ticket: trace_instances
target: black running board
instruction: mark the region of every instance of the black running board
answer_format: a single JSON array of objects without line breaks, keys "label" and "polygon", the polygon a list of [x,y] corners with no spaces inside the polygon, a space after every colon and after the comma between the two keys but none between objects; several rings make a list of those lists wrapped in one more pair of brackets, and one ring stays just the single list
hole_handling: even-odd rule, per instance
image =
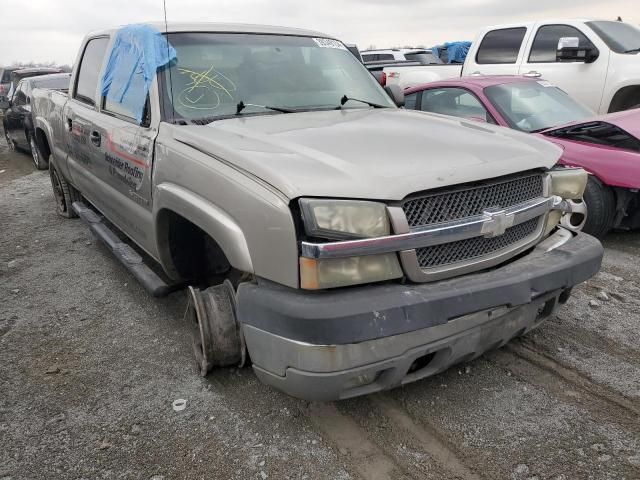
[{"label": "black running board", "polygon": [[92,231],[111,251],[116,257],[151,295],[155,297],[162,297],[185,286],[183,284],[169,283],[148,266],[144,261],[143,257],[129,245],[121,240],[103,221],[103,217],[101,216],[81,202],[74,202],[72,206],[73,210],[78,214],[81,219],[87,223]]}]

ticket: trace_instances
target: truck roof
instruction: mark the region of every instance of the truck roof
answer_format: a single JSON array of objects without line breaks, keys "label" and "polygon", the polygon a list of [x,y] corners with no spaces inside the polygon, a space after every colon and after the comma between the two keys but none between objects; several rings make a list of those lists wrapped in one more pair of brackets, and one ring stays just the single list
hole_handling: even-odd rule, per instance
[{"label": "truck roof", "polygon": [[[170,33],[189,32],[226,33],[246,33],[269,34],[289,35],[330,38],[336,37],[321,32],[296,28],[264,25],[235,23],[201,22],[168,22],[165,26],[165,22],[144,22],[144,24],[154,27],[162,32],[166,31]],[[108,35],[113,33],[125,25],[92,32],[87,36]]]},{"label": "truck roof", "polygon": [[554,24],[577,23],[583,23],[598,20],[593,18],[549,18],[537,20],[513,23],[509,23],[492,25],[482,29],[482,31],[488,31],[496,29],[510,28],[527,26],[527,27],[542,23],[547,24]]}]

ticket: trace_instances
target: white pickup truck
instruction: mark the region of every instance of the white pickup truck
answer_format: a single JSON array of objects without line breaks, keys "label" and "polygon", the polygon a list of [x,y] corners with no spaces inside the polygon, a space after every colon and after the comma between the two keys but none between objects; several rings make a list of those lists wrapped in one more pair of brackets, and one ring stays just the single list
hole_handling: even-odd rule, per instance
[{"label": "white pickup truck", "polygon": [[541,77],[561,88],[577,100],[599,113],[615,112],[640,106],[640,29],[630,24],[612,21],[566,20],[547,21],[504,25],[486,28],[478,35],[463,65],[430,65],[410,66],[394,65],[383,68],[387,85],[396,84],[405,88],[458,76],[477,75],[522,75],[536,78]]}]

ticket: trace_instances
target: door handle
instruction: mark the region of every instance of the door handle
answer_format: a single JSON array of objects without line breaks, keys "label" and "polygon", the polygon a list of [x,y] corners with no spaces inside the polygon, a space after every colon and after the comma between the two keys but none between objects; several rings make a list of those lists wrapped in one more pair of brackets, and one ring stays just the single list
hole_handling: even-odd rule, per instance
[{"label": "door handle", "polygon": [[100,133],[96,131],[92,131],[90,135],[90,137],[91,141],[94,145],[99,147],[101,144],[101,137]]},{"label": "door handle", "polygon": [[67,121],[67,127],[69,132],[73,131],[72,130],[73,123],[72,119],[68,118]]},{"label": "door handle", "polygon": [[531,71],[527,73],[524,73],[523,75],[524,77],[533,78],[539,78],[543,75],[539,72],[535,71]]}]

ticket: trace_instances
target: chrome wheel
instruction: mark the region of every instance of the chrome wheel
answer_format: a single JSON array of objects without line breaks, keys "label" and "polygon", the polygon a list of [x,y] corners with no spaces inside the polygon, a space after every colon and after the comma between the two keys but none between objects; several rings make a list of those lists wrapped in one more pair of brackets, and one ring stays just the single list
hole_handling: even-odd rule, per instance
[{"label": "chrome wheel", "polygon": [[561,219],[561,225],[570,230],[576,232],[581,231],[586,223],[588,214],[587,210],[587,206],[583,199],[579,200],[565,200],[571,206],[571,211],[564,214]]}]

